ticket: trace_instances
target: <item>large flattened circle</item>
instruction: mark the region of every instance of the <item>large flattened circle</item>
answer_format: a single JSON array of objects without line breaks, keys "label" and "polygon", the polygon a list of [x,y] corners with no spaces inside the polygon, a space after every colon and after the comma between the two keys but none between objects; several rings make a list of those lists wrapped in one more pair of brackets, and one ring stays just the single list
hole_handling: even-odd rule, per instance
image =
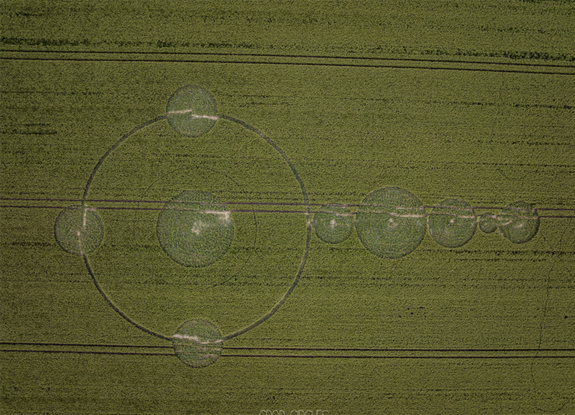
[{"label": "large flattened circle", "polygon": [[356,228],[360,241],[369,252],[381,258],[393,259],[400,258],[409,254],[417,248],[423,239],[426,227],[425,213],[420,201],[410,192],[396,187],[386,187],[374,191],[365,197],[361,204],[356,217]]}]

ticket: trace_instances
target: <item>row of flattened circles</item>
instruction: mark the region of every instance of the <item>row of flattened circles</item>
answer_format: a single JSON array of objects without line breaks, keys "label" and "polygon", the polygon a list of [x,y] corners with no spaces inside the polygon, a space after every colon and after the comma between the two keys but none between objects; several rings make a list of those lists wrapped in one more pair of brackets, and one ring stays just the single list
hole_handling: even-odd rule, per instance
[{"label": "row of flattened circles", "polygon": [[341,205],[322,205],[314,215],[313,226],[316,234],[322,241],[333,244],[340,243],[348,239],[355,227],[360,241],[367,250],[378,257],[391,259],[403,257],[414,251],[422,241],[428,227],[431,238],[441,246],[448,248],[458,248],[469,242],[474,235],[478,226],[484,233],[493,233],[497,228],[506,239],[517,244],[528,242],[536,235],[539,227],[539,217],[536,210],[530,205],[524,202],[511,203],[497,215],[487,212],[478,216],[467,202],[457,198],[450,198],[442,201],[428,214],[418,198],[408,191],[395,187],[386,187],[374,191],[365,197],[355,213],[349,207]]}]

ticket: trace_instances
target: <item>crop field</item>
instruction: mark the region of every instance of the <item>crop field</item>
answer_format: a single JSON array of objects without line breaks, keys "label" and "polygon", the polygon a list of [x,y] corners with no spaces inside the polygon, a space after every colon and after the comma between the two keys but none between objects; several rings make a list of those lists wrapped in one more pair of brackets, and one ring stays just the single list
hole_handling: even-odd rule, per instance
[{"label": "crop field", "polygon": [[575,3],[568,1],[253,1],[14,1],[0,2],[0,414],[246,414],[289,415],[390,414],[575,414]]}]

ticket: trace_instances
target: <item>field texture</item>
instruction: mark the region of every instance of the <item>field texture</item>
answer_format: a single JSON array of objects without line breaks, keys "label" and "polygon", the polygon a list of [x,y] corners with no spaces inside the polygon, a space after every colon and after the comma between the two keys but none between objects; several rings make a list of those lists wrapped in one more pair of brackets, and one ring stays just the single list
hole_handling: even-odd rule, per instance
[{"label": "field texture", "polygon": [[[7,1],[0,3],[0,412],[7,414],[249,414],[286,415],[393,414],[575,414],[575,4],[568,1],[432,1],[293,2],[249,1]],[[398,216],[407,221],[430,219],[433,207],[456,197],[473,207],[472,217],[498,213],[509,204],[520,200],[536,208],[540,228],[526,243],[513,243],[499,231],[484,233],[478,227],[468,244],[454,248],[438,245],[428,229],[416,249],[393,260],[372,254],[356,226],[344,242],[327,244],[315,234],[314,213],[326,203],[349,211],[350,223],[361,222],[362,202],[372,191],[390,186],[408,190],[420,200],[424,214]],[[163,205],[185,191],[209,192],[223,203],[224,213],[206,213],[233,221],[233,241],[207,266],[181,266],[162,242],[156,225]],[[221,356],[207,367],[193,368],[171,346],[182,322],[201,318],[215,323],[223,338]],[[196,137],[179,134],[170,117],[187,116],[166,108],[173,93],[188,84],[210,92],[218,107],[212,115],[194,115],[185,122],[211,124],[211,130]],[[84,206],[103,223],[103,240],[92,253],[85,250],[93,232],[82,238],[75,256],[58,244],[57,219],[66,206]],[[189,232],[200,233],[197,220]]]}]

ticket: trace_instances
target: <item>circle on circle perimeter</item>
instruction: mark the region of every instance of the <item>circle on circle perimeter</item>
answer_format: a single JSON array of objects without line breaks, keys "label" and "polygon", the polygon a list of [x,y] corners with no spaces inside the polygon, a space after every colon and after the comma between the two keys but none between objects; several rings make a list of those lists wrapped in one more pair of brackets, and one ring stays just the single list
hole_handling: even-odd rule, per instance
[{"label": "circle on circle perimeter", "polygon": [[191,191],[184,191],[165,204],[158,217],[157,226],[157,237],[162,248],[171,259],[184,266],[199,267],[205,267],[219,260],[228,250],[232,243],[234,235],[234,225],[231,213],[211,194],[207,192]]},{"label": "circle on circle perimeter", "polygon": [[176,356],[186,365],[196,368],[206,367],[214,363],[220,357],[223,346],[223,337],[218,327],[210,321],[203,319],[198,319],[194,320],[189,320],[180,325],[172,337],[172,343]]},{"label": "circle on circle perimeter", "polygon": [[217,121],[217,104],[215,98],[205,89],[198,86],[189,85],[180,88],[169,98],[166,111],[166,115],[170,126],[180,134],[192,137],[199,137],[205,134],[211,130]]},{"label": "circle on circle perimeter", "polygon": [[476,218],[472,208],[468,203],[460,199],[451,198],[442,201],[440,204],[433,208],[428,217],[428,226],[431,237],[440,245],[449,248],[457,248],[463,246],[472,238],[475,233],[476,227]]},{"label": "circle on circle perimeter", "polygon": [[393,259],[402,257],[411,253],[417,248],[423,239],[426,229],[425,212],[419,200],[409,191],[395,187],[386,187],[374,191],[364,198],[356,216],[356,229],[361,242],[367,250],[379,257]]},{"label": "circle on circle perimeter", "polygon": [[59,246],[65,251],[72,254],[80,256],[94,252],[101,244],[104,236],[104,227],[101,219],[95,209],[84,205],[80,206],[70,206],[61,211],[55,222],[54,228],[55,238]]},{"label": "circle on circle perimeter", "polygon": [[316,234],[322,241],[333,244],[341,243],[348,239],[352,232],[354,219],[353,218],[353,213],[346,207],[334,205],[322,205],[314,215],[313,226]]}]

